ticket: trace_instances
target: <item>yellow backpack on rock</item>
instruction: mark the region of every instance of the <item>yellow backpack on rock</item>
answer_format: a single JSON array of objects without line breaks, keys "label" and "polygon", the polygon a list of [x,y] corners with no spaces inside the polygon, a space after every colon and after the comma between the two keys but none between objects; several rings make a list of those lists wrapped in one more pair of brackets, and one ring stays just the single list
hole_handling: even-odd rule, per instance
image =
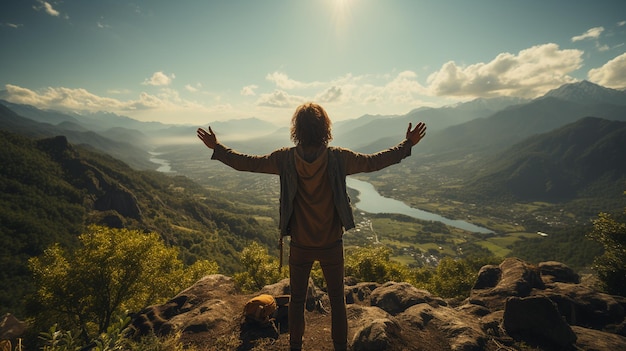
[{"label": "yellow backpack on rock", "polygon": [[262,294],[251,299],[246,303],[244,307],[243,312],[246,322],[250,322],[267,323],[271,321],[275,312],[277,308],[276,301],[273,296],[266,294]]}]

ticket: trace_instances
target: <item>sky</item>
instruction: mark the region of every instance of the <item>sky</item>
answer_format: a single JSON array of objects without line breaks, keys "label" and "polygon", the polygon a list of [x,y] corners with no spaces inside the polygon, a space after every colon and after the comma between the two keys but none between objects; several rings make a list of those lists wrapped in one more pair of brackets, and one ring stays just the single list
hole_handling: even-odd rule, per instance
[{"label": "sky", "polygon": [[334,121],[356,118],[366,114],[402,115],[420,107],[438,107],[483,97],[509,96],[535,98],[563,84],[586,80],[614,89],[626,89],[626,0],[431,0],[179,0],[1,0],[0,9],[0,97],[11,102],[34,105],[39,108],[79,112],[109,111],[143,121],[156,121],[171,124],[205,125],[213,121],[255,117],[286,127],[297,105],[311,100],[323,106]]}]

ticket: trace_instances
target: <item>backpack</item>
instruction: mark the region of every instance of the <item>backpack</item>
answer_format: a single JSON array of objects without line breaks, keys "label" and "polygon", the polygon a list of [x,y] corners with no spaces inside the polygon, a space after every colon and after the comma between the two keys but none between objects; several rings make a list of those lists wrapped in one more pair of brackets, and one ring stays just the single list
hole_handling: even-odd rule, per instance
[{"label": "backpack", "polygon": [[273,296],[266,294],[262,294],[249,300],[245,305],[243,310],[243,314],[245,318],[246,322],[255,322],[263,324],[270,322],[277,308],[276,301]]}]

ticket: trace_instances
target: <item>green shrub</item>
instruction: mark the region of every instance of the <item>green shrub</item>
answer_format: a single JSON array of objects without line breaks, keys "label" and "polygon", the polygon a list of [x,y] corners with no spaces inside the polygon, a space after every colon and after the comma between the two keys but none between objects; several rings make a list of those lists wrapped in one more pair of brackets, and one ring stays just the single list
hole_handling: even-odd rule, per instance
[{"label": "green shrub", "polygon": [[610,294],[626,296],[626,223],[619,221],[608,213],[599,213],[598,218],[593,221],[593,228],[588,237],[600,243],[604,248],[604,253],[596,258],[594,261],[593,267],[603,285],[604,290]]},{"label": "green shrub", "polygon": [[79,236],[80,247],[72,250],[63,248],[57,244],[47,248],[42,256],[30,258],[29,263],[38,289],[33,304],[38,313],[36,320],[38,327],[58,323],[62,329],[79,330],[83,340],[90,340],[95,335],[105,332],[115,318],[126,315],[126,311],[137,311],[146,306],[169,299],[205,274],[217,273],[217,264],[201,260],[190,267],[185,267],[178,257],[178,249],[166,246],[157,233],[146,233],[135,230],[109,228],[95,225],[89,227],[87,232]]},{"label": "green shrub", "polygon": [[348,251],[346,256],[345,265],[345,275],[354,277],[362,281],[383,283],[389,281],[397,281],[395,282],[408,281],[411,279],[411,271],[406,265],[390,260],[391,249],[386,247],[372,247],[370,248],[359,248]]},{"label": "green shrub", "polygon": [[241,262],[245,270],[241,272],[234,274],[234,278],[237,288],[244,292],[255,292],[267,285],[275,283],[288,276],[288,270],[283,267],[282,272],[279,269],[279,263],[277,258],[270,256],[267,249],[256,242],[252,242],[251,244],[243,249],[240,255]]}]

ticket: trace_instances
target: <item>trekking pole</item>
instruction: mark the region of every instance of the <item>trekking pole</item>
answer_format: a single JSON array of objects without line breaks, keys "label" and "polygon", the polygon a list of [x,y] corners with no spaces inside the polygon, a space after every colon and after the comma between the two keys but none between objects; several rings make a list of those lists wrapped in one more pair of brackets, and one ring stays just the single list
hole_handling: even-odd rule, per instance
[{"label": "trekking pole", "polygon": [[283,259],[283,237],[281,234],[279,241],[279,252],[280,250],[279,257],[279,273],[282,273]]}]

